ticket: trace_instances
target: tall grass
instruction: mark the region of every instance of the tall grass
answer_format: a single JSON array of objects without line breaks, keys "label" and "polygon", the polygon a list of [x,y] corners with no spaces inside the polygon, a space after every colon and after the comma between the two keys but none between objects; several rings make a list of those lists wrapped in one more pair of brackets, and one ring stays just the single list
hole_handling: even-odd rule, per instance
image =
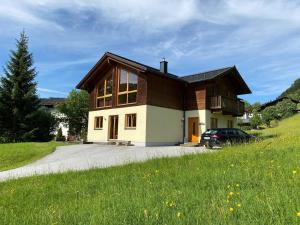
[{"label": "tall grass", "polygon": [[131,224],[216,224],[221,225],[274,224],[300,224],[300,219],[297,215],[300,209],[300,114],[279,123],[278,127],[262,131],[262,135],[270,137],[261,142],[233,147],[211,153],[185,156],[178,158],[171,158],[157,159],[143,163],[111,168],[34,177],[0,183],[0,224]]},{"label": "tall grass", "polygon": [[34,161],[54,151],[56,147],[60,145],[64,145],[63,143],[55,142],[33,143],[28,142],[26,143],[20,143],[4,144],[0,144],[0,171],[14,168],[19,167]]}]

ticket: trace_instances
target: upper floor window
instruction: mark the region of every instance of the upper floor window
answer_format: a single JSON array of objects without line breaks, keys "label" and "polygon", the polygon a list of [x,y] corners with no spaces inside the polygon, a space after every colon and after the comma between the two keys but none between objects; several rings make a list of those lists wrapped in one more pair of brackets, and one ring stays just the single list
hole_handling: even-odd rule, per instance
[{"label": "upper floor window", "polygon": [[137,90],[138,76],[135,74],[122,69],[120,70],[119,71],[119,77],[118,96],[118,105],[128,104],[137,102]]},{"label": "upper floor window", "polygon": [[98,108],[104,107],[108,107],[112,106],[112,86],[113,82],[112,78],[112,74],[110,74],[106,79],[99,83],[97,91],[97,95],[96,106]]}]

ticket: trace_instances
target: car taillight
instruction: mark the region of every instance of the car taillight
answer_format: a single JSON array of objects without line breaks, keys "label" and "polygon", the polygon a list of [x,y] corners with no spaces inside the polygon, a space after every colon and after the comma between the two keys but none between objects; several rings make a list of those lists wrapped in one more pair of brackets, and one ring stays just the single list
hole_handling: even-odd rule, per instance
[{"label": "car taillight", "polygon": [[219,136],[215,134],[216,135],[212,135],[211,137],[217,139],[220,137],[221,136]]}]

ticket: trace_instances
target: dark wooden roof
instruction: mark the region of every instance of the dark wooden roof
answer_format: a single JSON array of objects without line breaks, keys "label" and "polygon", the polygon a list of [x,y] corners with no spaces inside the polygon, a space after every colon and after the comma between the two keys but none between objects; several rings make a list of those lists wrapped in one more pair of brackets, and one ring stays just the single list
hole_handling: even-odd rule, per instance
[{"label": "dark wooden roof", "polygon": [[287,97],[280,97],[282,98],[278,98],[272,101],[270,101],[261,105],[258,111],[261,111],[270,106],[276,105],[277,103],[283,101],[281,100],[288,99],[292,101],[292,102],[297,104],[300,103],[300,101],[298,101],[294,99]]},{"label": "dark wooden roof", "polygon": [[226,75],[229,73],[233,72],[236,76],[237,83],[240,89],[238,94],[247,94],[251,93],[251,91],[239,73],[235,66],[204,72],[199,73],[191,75],[183,76],[180,77],[176,75],[169,73],[166,74],[161,72],[160,70],[146,65],[127,58],[108,52],[106,52],[96,64],[79,83],[75,88],[82,89],[86,89],[87,85],[93,74],[106,60],[112,60],[133,67],[142,72],[150,72],[162,76],[177,80],[183,82],[188,83],[203,82],[201,81],[212,80]]},{"label": "dark wooden roof", "polygon": [[209,71],[203,72],[198,73],[181,77],[181,78],[189,83],[191,83],[203,81],[213,79],[217,77],[227,71],[232,69],[234,67],[226,67],[228,68],[223,68]]},{"label": "dark wooden roof", "polygon": [[157,69],[143,64],[129,59],[123,57],[109,52],[106,52],[101,58],[95,65],[79,83],[76,87],[76,88],[80,89],[84,89],[85,85],[91,77],[93,73],[106,59],[111,60],[115,60],[113,61],[119,62],[123,64],[131,66],[143,72],[147,72],[145,71],[151,72],[156,74],[174,79],[178,79],[179,80],[177,76],[173,74],[169,73],[166,74],[161,72]]}]

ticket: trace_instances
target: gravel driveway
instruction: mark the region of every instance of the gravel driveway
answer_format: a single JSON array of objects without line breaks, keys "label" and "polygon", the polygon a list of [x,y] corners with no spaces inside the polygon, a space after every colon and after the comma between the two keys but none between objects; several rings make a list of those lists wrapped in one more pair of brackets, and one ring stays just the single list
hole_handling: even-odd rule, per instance
[{"label": "gravel driveway", "polygon": [[29,176],[39,174],[57,173],[66,171],[83,170],[94,168],[101,168],[125,164],[132,162],[136,162],[148,160],[153,158],[170,157],[174,157],[189,154],[208,152],[209,151],[202,147],[182,147],[178,146],[148,147],[126,146],[113,146],[91,144],[87,145],[75,145],[58,147],[56,151],[41,159],[33,163],[16,169],[0,172],[0,181],[11,179],[13,178]]}]

